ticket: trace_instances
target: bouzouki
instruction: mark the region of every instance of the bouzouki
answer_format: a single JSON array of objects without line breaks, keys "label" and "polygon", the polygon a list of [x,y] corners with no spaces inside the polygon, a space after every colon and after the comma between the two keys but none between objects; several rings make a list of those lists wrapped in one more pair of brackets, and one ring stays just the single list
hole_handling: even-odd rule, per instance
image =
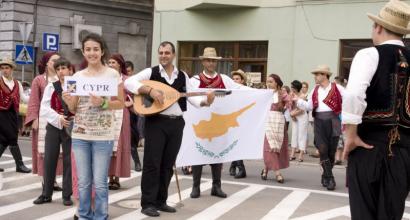
[{"label": "bouzouki", "polygon": [[[143,81],[139,82],[154,89],[158,90],[162,92],[164,97],[164,102],[162,105],[154,100],[150,96],[145,94],[143,95],[134,95],[134,109],[138,114],[145,115],[152,115],[160,112],[168,108],[173,104],[177,102],[180,98],[184,97],[201,96],[207,95],[207,92],[197,92],[181,93],[172,87],[160,82],[151,80],[145,80]],[[214,90],[216,97],[220,97],[225,96],[231,94],[231,91],[227,90]]]}]

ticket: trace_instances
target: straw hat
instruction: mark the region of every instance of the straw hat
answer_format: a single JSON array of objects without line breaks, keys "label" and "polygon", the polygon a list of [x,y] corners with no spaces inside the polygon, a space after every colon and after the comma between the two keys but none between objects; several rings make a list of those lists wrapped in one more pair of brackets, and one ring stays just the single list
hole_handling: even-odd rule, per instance
[{"label": "straw hat", "polygon": [[330,67],[326,65],[319,65],[312,71],[311,72],[312,74],[321,73],[327,74],[330,77],[332,74],[331,70],[330,72]]},{"label": "straw hat", "polygon": [[203,59],[213,59],[218,60],[222,59],[222,57],[218,57],[216,51],[216,49],[211,47],[206,47],[204,50],[203,55],[198,57],[202,60]]},{"label": "straw hat", "polygon": [[231,75],[238,74],[239,74],[246,83],[247,79],[246,75],[244,71],[240,69],[234,71],[233,72],[232,70]]},{"label": "straw hat", "polygon": [[4,65],[8,65],[10,66],[14,69],[16,68],[16,64],[14,63],[12,59],[8,58],[2,58],[4,59],[0,59],[0,66]]},{"label": "straw hat", "polygon": [[410,34],[410,29],[408,26],[410,19],[410,6],[402,1],[395,0],[391,0],[383,7],[377,16],[372,14],[368,13],[368,17],[376,23],[393,32],[400,34]]}]

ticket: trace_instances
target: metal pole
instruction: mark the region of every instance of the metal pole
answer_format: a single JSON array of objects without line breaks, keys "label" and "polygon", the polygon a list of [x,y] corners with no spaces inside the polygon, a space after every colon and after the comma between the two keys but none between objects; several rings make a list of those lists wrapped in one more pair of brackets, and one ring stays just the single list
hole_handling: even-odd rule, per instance
[{"label": "metal pole", "polygon": [[21,80],[23,83],[24,79],[24,76],[25,66],[23,63],[22,68],[22,76]]}]

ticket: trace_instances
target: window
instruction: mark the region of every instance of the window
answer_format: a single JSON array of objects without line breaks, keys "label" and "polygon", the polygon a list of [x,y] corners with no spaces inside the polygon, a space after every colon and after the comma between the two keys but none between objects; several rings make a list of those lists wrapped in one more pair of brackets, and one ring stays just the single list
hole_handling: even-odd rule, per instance
[{"label": "window", "polygon": [[203,53],[204,47],[213,47],[217,50],[217,55],[223,57],[218,64],[217,72],[230,76],[231,71],[241,69],[245,72],[261,72],[263,82],[266,78],[268,46],[268,41],[255,41],[249,42],[245,41],[241,42],[206,42],[202,41],[200,42],[178,42],[179,49],[178,68],[184,71],[191,76],[195,75],[201,72],[203,68],[199,58]]},{"label": "window", "polygon": [[[351,39],[349,40],[341,40],[340,43],[340,51],[339,72],[339,76],[340,76],[345,79],[348,79],[351,65],[353,59],[355,54],[361,49],[369,47],[372,47],[373,45],[372,39]],[[406,47],[410,49],[410,43],[409,41],[405,41],[405,43]]]}]

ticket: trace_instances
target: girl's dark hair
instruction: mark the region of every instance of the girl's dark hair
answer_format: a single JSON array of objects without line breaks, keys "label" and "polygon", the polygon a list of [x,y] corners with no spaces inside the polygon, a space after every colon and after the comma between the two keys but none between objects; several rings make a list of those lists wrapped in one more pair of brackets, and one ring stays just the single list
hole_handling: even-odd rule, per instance
[{"label": "girl's dark hair", "polygon": [[59,67],[64,66],[68,68],[71,68],[71,62],[68,60],[62,57],[59,58],[59,59],[54,62],[54,66],[53,66],[55,70]]},{"label": "girl's dark hair", "polygon": [[47,68],[47,64],[50,59],[53,55],[59,55],[58,53],[54,52],[48,52],[44,54],[41,59],[38,65],[39,74],[47,73],[46,72]]},{"label": "girl's dark hair", "polygon": [[85,42],[89,41],[93,41],[99,43],[103,54],[101,58],[101,63],[104,64],[105,64],[108,57],[109,57],[109,53],[107,45],[105,41],[102,37],[101,35],[95,33],[91,33],[84,37],[84,38],[82,41],[82,49],[84,52]]},{"label": "girl's dark hair", "polygon": [[302,83],[300,81],[296,80],[295,80],[291,82],[291,87],[294,88],[297,92],[301,92],[300,91],[302,88]]},{"label": "girl's dark hair", "polygon": [[122,55],[118,53],[116,53],[111,55],[110,59],[114,59],[120,66],[120,74],[127,75],[126,64],[124,59]]},{"label": "girl's dark hair", "polygon": [[283,83],[280,77],[276,74],[270,74],[269,77],[273,78],[277,85],[278,85],[278,89],[280,89],[283,85]]}]

